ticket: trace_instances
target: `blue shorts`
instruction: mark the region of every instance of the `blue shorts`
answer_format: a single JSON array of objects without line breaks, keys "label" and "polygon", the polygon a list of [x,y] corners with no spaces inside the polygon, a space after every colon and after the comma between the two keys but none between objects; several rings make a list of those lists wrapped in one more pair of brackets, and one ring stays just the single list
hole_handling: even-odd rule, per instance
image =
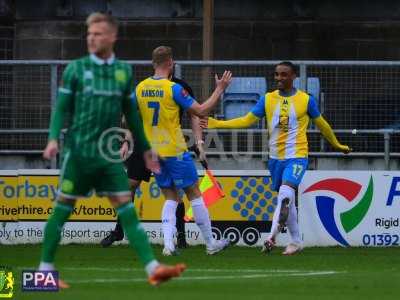
[{"label": "blue shorts", "polygon": [[161,173],[159,174],[155,174],[155,178],[157,183],[160,188],[170,188],[175,187],[179,189],[183,189],[193,185],[198,181],[198,176],[196,168],[191,156],[190,152],[184,152],[181,156],[175,157],[171,157],[160,159]]},{"label": "blue shorts", "polygon": [[269,159],[268,164],[268,168],[270,172],[272,179],[272,184],[271,189],[278,192],[280,185],[284,182],[290,182],[293,186],[297,187],[300,183],[307,169],[308,163],[308,158],[293,158],[291,159],[286,159],[282,160],[274,159]]}]

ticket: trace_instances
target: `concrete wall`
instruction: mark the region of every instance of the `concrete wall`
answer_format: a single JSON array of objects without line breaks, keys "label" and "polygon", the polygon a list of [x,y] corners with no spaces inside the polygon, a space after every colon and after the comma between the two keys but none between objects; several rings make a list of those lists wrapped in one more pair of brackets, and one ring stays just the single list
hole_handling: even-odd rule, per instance
[{"label": "concrete wall", "polygon": [[[329,1],[257,1],[221,0],[215,2],[215,59],[351,59],[396,60],[400,58],[400,3],[396,1],[337,1],[333,4]],[[202,46],[202,6],[200,0],[184,1],[173,0],[165,1],[130,1],[126,0],[110,1],[21,1],[16,1],[15,21],[16,31],[16,47],[15,58],[22,59],[68,59],[85,54],[85,37],[84,17],[93,10],[109,11],[121,20],[120,40],[117,46],[117,54],[123,59],[148,59],[151,51],[156,45],[165,44],[174,46],[177,59],[200,59]]]},{"label": "concrete wall", "polygon": [[[394,60],[400,59],[400,22],[396,21],[384,22],[380,21],[368,22],[323,22],[311,21],[279,22],[264,20],[256,21],[248,20],[238,21],[216,21],[215,25],[214,54],[214,59],[293,59],[310,60],[317,59]],[[202,51],[202,27],[200,21],[174,20],[166,21],[125,21],[121,26],[118,42],[116,46],[117,55],[124,59],[149,59],[151,51],[157,46],[163,44],[173,46],[175,51],[175,57],[182,60],[193,59],[201,59]],[[80,21],[20,21],[16,23],[15,59],[70,59],[84,55],[86,51],[85,36],[86,29]]]}]

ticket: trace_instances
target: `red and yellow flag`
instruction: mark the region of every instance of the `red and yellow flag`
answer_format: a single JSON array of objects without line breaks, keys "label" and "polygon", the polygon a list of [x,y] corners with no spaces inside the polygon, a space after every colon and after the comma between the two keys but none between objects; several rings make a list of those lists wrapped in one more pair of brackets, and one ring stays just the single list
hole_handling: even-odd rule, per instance
[{"label": "red and yellow flag", "polygon": [[[218,183],[216,179],[213,175],[210,170],[205,170],[205,174],[200,183],[200,184],[199,188],[202,194],[204,202],[206,207],[209,207],[214,204],[225,196],[225,195],[223,191]],[[187,211],[184,218],[186,222],[192,221],[193,219],[193,212],[191,206]]]}]

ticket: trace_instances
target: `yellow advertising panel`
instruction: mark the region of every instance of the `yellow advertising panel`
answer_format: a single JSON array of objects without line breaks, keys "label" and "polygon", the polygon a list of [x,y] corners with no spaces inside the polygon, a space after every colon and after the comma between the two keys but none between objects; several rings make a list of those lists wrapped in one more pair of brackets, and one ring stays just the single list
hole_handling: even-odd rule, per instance
[{"label": "yellow advertising panel", "polygon": [[[276,203],[276,192],[273,192],[270,187],[271,181],[270,177],[252,176],[241,177],[237,176],[215,176],[225,192],[225,197],[209,208],[210,215],[212,220],[229,221],[254,221],[271,220]],[[149,183],[143,183],[136,194],[135,203],[138,213],[142,220],[160,220],[160,215],[164,200],[158,187],[153,178]],[[184,200],[186,209],[189,205],[186,197],[181,193]]]},{"label": "yellow advertising panel", "polygon": [[11,175],[9,176],[0,176],[0,221],[18,221],[18,196],[16,190],[18,178],[16,175]]},{"label": "yellow advertising panel", "polygon": [[[271,180],[269,176],[216,176],[224,191],[226,196],[209,209],[212,220],[219,221],[270,221],[276,204],[276,193],[270,190]],[[53,204],[56,197],[58,186],[58,175],[20,175],[18,176],[0,176],[0,221],[35,220],[46,220],[51,213]],[[136,193],[135,198],[135,205],[141,219],[145,221],[159,221],[164,199],[153,177],[149,183],[143,183]],[[111,221],[116,219],[115,211],[106,198],[92,197],[78,200],[70,220],[81,221]],[[182,195],[187,209],[189,206],[187,199]]]},{"label": "yellow advertising panel", "polygon": [[18,178],[18,183],[17,188],[18,194],[19,220],[45,220],[51,212],[53,201],[56,196],[58,180],[58,176],[30,176],[20,175]]}]

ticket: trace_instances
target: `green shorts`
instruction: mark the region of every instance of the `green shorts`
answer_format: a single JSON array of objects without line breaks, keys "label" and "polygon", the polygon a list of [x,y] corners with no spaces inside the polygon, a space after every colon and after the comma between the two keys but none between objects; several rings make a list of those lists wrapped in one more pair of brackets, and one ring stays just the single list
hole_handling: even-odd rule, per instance
[{"label": "green shorts", "polygon": [[60,173],[59,195],[65,198],[72,199],[80,197],[89,197],[94,189],[98,196],[122,196],[131,194],[127,175],[122,162],[115,163],[108,162],[100,159],[89,159],[75,156],[68,151],[65,156]]}]

